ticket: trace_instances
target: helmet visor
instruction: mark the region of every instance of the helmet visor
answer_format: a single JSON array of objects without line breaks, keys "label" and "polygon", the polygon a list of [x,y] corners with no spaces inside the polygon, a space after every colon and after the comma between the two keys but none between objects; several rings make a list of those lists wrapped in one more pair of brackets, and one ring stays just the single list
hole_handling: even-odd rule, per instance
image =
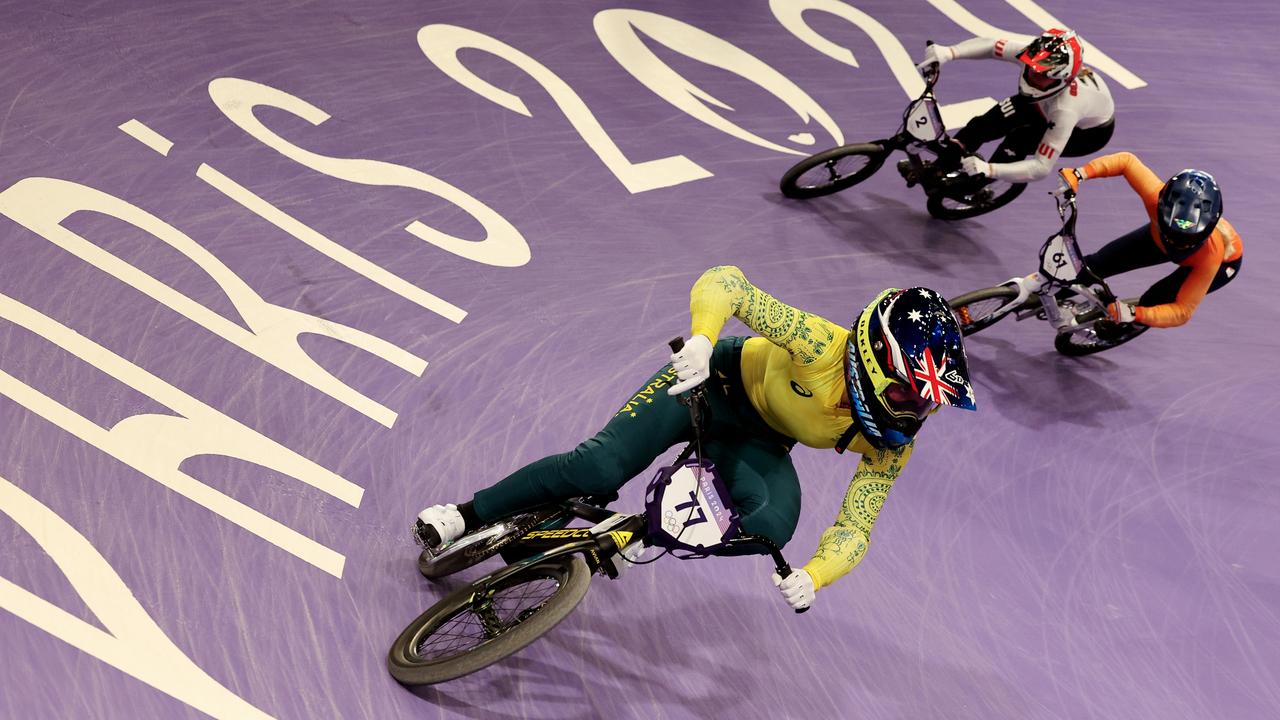
[{"label": "helmet visor", "polygon": [[922,420],[931,412],[938,407],[938,403],[924,398],[904,383],[893,381],[884,390],[882,397],[887,408],[892,414],[898,417],[912,416]]},{"label": "helmet visor", "polygon": [[1026,84],[1037,90],[1045,91],[1051,89],[1059,81],[1042,72],[1037,71],[1028,66],[1024,72],[1024,77]]}]

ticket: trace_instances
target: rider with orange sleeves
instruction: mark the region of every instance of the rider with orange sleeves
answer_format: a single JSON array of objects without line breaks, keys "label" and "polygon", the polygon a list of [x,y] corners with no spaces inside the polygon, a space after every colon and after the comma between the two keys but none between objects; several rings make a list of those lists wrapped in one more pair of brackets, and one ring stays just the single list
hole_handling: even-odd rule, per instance
[{"label": "rider with orange sleeves", "polygon": [[1056,193],[1075,192],[1083,180],[1122,175],[1141,199],[1151,221],[1111,242],[1084,259],[1088,267],[1102,278],[1171,261],[1179,267],[1149,288],[1135,305],[1120,300],[1110,306],[1109,313],[1116,322],[1135,322],[1154,327],[1175,327],[1187,322],[1205,296],[1230,282],[1240,271],[1243,250],[1240,236],[1222,214],[1222,195],[1214,178],[1204,171],[1185,169],[1164,182],[1131,152],[1121,152],[1096,158],[1080,168],[1059,170],[1061,185]]}]

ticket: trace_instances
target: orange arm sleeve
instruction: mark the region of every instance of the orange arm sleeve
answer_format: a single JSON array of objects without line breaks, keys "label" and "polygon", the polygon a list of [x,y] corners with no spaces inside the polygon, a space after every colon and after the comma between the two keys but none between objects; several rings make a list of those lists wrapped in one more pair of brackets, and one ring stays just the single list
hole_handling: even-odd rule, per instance
[{"label": "orange arm sleeve", "polygon": [[1086,164],[1083,169],[1087,179],[1123,175],[1135,192],[1140,196],[1150,212],[1154,208],[1160,190],[1163,186],[1163,181],[1131,152],[1125,151],[1098,157]]},{"label": "orange arm sleeve", "polygon": [[1174,302],[1155,306],[1135,308],[1135,320],[1148,326],[1165,328],[1180,326],[1188,321],[1206,295],[1221,265],[1223,250],[1222,243],[1213,238],[1196,255],[1189,275],[1178,292]]}]

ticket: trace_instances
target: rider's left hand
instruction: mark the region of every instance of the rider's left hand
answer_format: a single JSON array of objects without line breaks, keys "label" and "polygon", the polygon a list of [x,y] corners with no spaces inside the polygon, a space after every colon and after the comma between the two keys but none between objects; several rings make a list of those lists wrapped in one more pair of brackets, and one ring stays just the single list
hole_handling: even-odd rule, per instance
[{"label": "rider's left hand", "polygon": [[917,70],[922,76],[931,71],[931,66],[936,65],[940,68],[941,65],[953,59],[955,55],[954,51],[949,46],[934,44],[927,46],[922,60],[917,65]]},{"label": "rider's left hand", "polygon": [[778,588],[785,601],[794,609],[799,610],[807,608],[812,604],[816,593],[812,576],[804,569],[794,570],[784,579],[775,572],[772,576],[773,582]]},{"label": "rider's left hand", "polygon": [[980,157],[970,155],[962,158],[961,163],[961,168],[964,173],[972,176],[993,177],[992,166]]},{"label": "rider's left hand", "polygon": [[1131,323],[1135,321],[1136,315],[1136,305],[1122,300],[1118,300],[1107,307],[1107,311],[1109,316],[1115,321],[1121,323]]},{"label": "rider's left hand", "polygon": [[689,390],[705,382],[710,376],[710,364],[713,348],[711,341],[705,335],[697,334],[688,339],[681,350],[671,355],[671,364],[677,375],[678,382],[667,389],[668,395],[676,395]]}]

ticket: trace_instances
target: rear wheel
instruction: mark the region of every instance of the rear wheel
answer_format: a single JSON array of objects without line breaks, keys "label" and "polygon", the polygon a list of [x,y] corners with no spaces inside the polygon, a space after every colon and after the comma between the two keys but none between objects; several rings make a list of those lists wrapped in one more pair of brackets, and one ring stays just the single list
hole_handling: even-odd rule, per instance
[{"label": "rear wheel", "polygon": [[553,628],[575,608],[587,591],[591,572],[582,556],[572,555],[534,564],[492,582],[480,581],[464,587],[444,598],[413,621],[397,638],[388,655],[388,669],[395,679],[405,685],[422,685],[443,682],[474,672],[517,652]]},{"label": "rear wheel", "polygon": [[780,180],[780,189],[784,196],[795,199],[806,199],[828,195],[848,188],[867,179],[881,167],[891,151],[879,143],[864,143],[837,147],[806,158],[789,169]]},{"label": "rear wheel", "polygon": [[[990,212],[1010,203],[1026,189],[1026,183],[1012,183],[996,179],[971,192],[948,192],[932,195],[927,202],[927,211],[934,217],[946,220],[957,220],[970,218]],[[961,182],[969,180],[973,178],[961,178]]]},{"label": "rear wheel", "polygon": [[962,334],[966,336],[974,334],[994,324],[1010,314],[1014,308],[1001,309],[1018,297],[1018,289],[1006,285],[988,288],[964,294],[948,301],[958,320]]}]

